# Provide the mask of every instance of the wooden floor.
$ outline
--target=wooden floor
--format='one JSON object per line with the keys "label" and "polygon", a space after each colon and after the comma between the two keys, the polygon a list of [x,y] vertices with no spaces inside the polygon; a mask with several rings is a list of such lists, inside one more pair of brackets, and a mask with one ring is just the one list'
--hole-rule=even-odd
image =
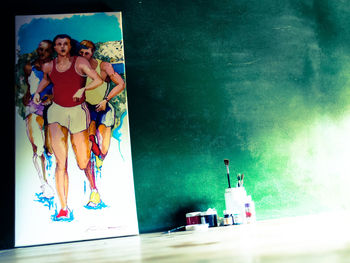
{"label": "wooden floor", "polygon": [[56,262],[161,262],[209,262],[262,263],[266,262],[277,263],[285,262],[290,263],[298,262],[313,263],[331,263],[335,262],[350,263],[350,213],[339,213],[264,221],[260,221],[253,225],[247,225],[211,228],[206,231],[183,231],[171,233],[155,233],[136,236],[51,245],[10,249],[0,251],[0,262],[23,262],[27,263]]}

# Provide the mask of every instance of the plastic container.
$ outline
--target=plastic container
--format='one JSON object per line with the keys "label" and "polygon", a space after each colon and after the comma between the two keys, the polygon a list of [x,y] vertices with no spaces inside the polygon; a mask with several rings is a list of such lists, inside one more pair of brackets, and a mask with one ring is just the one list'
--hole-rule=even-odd
{"label": "plastic container", "polygon": [[245,223],[244,218],[242,214],[238,214],[237,213],[233,214],[233,225],[240,225],[244,223],[244,221]]}
{"label": "plastic container", "polygon": [[224,210],[223,215],[224,213],[223,224],[225,226],[233,225],[233,212],[228,210]]}
{"label": "plastic container", "polygon": [[256,218],[255,207],[254,201],[253,201],[251,196],[249,195],[247,198],[245,205],[245,211],[246,219],[247,223],[252,223],[256,222]]}
{"label": "plastic container", "polygon": [[246,219],[245,210],[245,205],[247,198],[247,196],[246,191],[244,187],[236,187],[234,188],[227,188],[225,191],[225,202],[226,210],[231,211],[232,211],[235,216],[233,218],[234,220],[234,225],[235,223],[235,218],[236,216],[236,222],[242,223],[246,223],[245,217]]}

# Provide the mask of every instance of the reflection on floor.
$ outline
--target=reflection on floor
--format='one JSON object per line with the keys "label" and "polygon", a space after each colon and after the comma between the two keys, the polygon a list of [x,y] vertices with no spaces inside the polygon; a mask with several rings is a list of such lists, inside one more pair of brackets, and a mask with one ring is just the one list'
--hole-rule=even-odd
{"label": "reflection on floor", "polygon": [[168,234],[160,233],[144,234],[136,236],[51,245],[10,249],[0,251],[0,262],[23,262],[27,263],[56,262],[150,262],[213,262],[278,263],[282,262],[331,263],[335,262],[344,263],[350,262],[350,213],[338,213],[263,221],[250,225],[246,225],[210,228],[206,231],[181,231]]}

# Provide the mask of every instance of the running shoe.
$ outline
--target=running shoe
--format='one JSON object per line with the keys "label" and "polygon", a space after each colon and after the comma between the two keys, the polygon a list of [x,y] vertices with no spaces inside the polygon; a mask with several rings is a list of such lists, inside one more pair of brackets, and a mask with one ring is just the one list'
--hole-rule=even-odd
{"label": "running shoe", "polygon": [[65,210],[61,209],[57,216],[56,215],[56,219],[64,219],[69,218],[69,216],[70,212],[68,208]]}
{"label": "running shoe", "polygon": [[97,190],[93,190],[90,195],[90,199],[87,205],[87,206],[94,207],[98,206],[98,205],[101,201],[99,193],[98,194]]}
{"label": "running shoe", "polygon": [[42,191],[42,197],[48,198],[49,199],[53,197],[54,195],[54,191],[50,185],[46,183],[45,183],[40,186],[40,187]]}

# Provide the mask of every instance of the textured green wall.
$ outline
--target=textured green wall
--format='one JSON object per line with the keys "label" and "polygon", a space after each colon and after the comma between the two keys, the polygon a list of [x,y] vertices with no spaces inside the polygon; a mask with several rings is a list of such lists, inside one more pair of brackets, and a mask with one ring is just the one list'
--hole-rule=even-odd
{"label": "textured green wall", "polygon": [[225,208],[224,191],[227,186],[224,158],[230,159],[231,174],[242,173],[246,174],[245,187],[256,202],[258,219],[263,219],[306,214],[341,208],[349,208],[349,167],[350,145],[349,108],[350,96],[349,80],[350,6],[348,1],[236,1],[178,1],[171,3],[164,1],[138,1],[130,12],[124,12],[125,41],[134,174],[140,231],[149,231],[165,229],[184,224],[186,212],[216,208],[221,216]]}

